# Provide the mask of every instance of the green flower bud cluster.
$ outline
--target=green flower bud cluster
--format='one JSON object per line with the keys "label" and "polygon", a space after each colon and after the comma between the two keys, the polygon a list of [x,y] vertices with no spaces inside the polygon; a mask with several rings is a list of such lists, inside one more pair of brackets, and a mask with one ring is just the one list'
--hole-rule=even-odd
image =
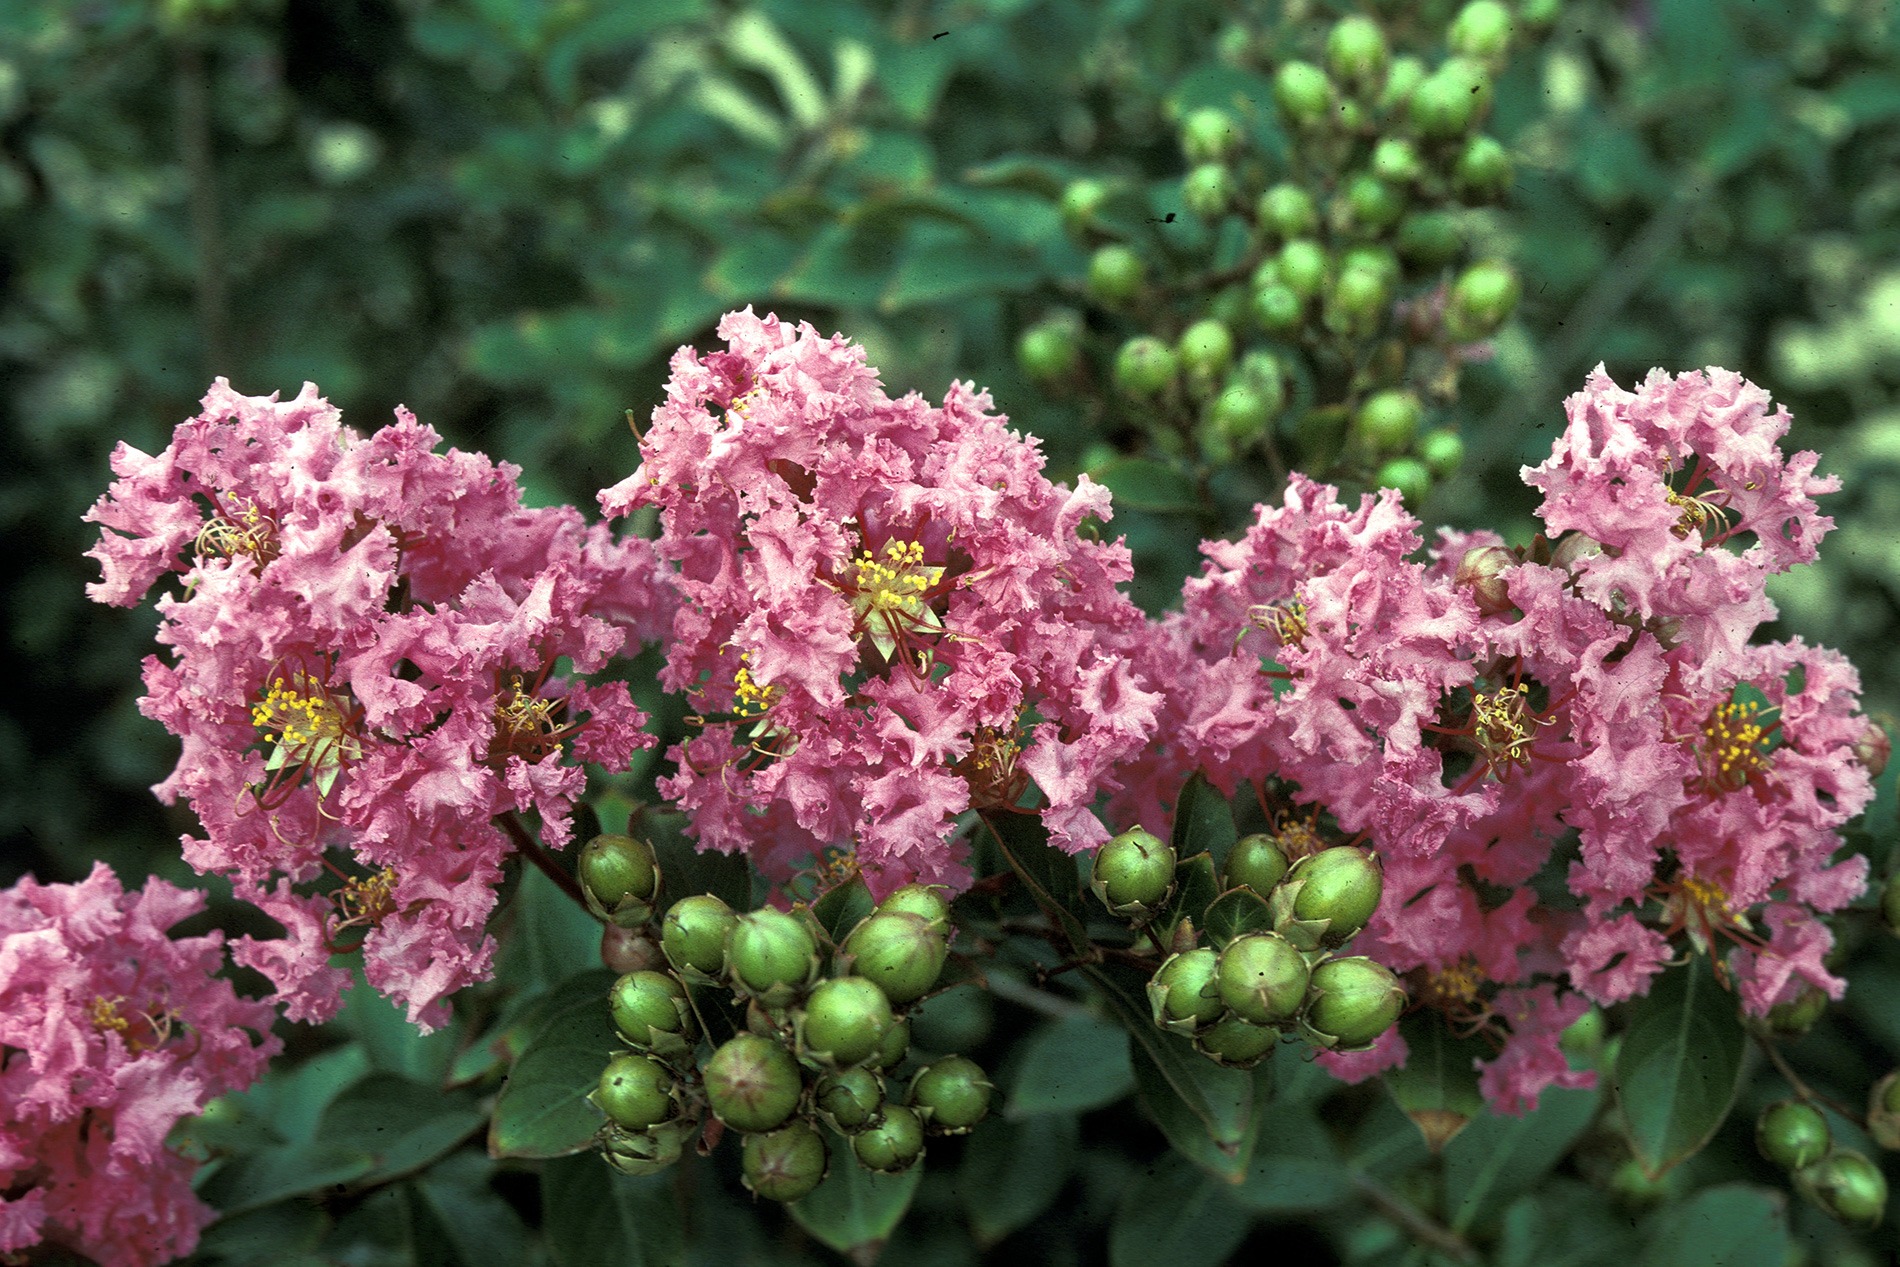
{"label": "green flower bud cluster", "polygon": [[[659,944],[672,972],[644,969],[624,974],[613,986],[607,1003],[625,1049],[612,1055],[590,1099],[608,1118],[598,1139],[605,1160],[628,1173],[649,1173],[671,1163],[711,1119],[741,1136],[741,1179],[758,1196],[777,1201],[798,1201],[822,1181],[841,1142],[867,1169],[904,1171],[922,1157],[926,1135],[966,1133],[988,1114],[992,1087],[981,1067],[961,1056],[944,1056],[917,1069],[900,1095],[892,1082],[911,1048],[907,1009],[935,989],[948,956],[952,930],[948,904],[937,889],[917,884],[893,892],[834,945],[808,911],[767,908],[739,914],[712,894],[689,895],[674,903],[661,921]],[[705,1016],[724,1017],[738,1030],[717,1044],[704,1035]],[[731,992],[732,1010],[706,1009],[693,989]]]}
{"label": "green flower bud cluster", "polygon": [[[1784,1100],[1768,1106],[1757,1119],[1756,1142],[1762,1157],[1791,1172],[1796,1189],[1831,1217],[1851,1225],[1872,1228],[1882,1221],[1887,1201],[1887,1184],[1880,1167],[1858,1151],[1835,1147],[1826,1118],[1819,1108],[1805,1100]],[[1900,1076],[1891,1073],[1873,1088],[1870,1106],[1870,1132],[1883,1147],[1894,1146],[1882,1135],[1900,1115]]]}
{"label": "green flower bud cluster", "polygon": [[1147,987],[1153,1020],[1161,1028],[1189,1037],[1203,1054],[1220,1064],[1248,1067],[1267,1057],[1284,1037],[1296,1037],[1321,1050],[1357,1051],[1369,1047],[1397,1021],[1408,999],[1394,972],[1369,958],[1339,954],[1369,921],[1382,893],[1380,865],[1366,850],[1351,846],[1331,846],[1295,859],[1285,840],[1256,833],[1234,843],[1220,875],[1223,893],[1216,903],[1242,919],[1209,944],[1182,921],[1194,944],[1186,946],[1177,935],[1176,952],[1163,961]]}
{"label": "green flower bud cluster", "polygon": [[[1522,289],[1515,273],[1500,260],[1466,260],[1467,209],[1500,202],[1512,186],[1512,157],[1499,139],[1482,132],[1496,80],[1520,32],[1502,0],[1468,0],[1444,29],[1445,50],[1434,59],[1395,49],[1379,17],[1350,14],[1325,29],[1315,49],[1262,68],[1270,82],[1257,98],[1185,108],[1176,120],[1183,167],[1177,215],[1143,203],[1135,186],[1086,177],[1072,182],[1059,198],[1062,223],[1090,252],[1082,293],[1100,315],[1085,323],[1072,311],[1040,319],[1021,335],[1017,354],[1027,377],[1059,390],[1088,384],[1091,363],[1106,370],[1131,422],[1164,454],[1194,452],[1215,467],[1262,457],[1313,472],[1397,489],[1414,502],[1460,467],[1465,449],[1456,432],[1429,427],[1429,402],[1454,399],[1464,346],[1496,335],[1513,312]],[[1259,144],[1267,129],[1250,111],[1273,109],[1294,150],[1283,165]],[[1249,51],[1267,43],[1242,30]]]}

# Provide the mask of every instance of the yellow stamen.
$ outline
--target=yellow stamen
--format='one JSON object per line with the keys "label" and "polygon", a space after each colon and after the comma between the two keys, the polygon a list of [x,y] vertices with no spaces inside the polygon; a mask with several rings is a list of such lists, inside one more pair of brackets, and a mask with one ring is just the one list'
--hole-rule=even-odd
{"label": "yellow stamen", "polygon": [[393,867],[386,867],[366,877],[350,877],[332,898],[341,915],[334,927],[335,932],[353,926],[375,926],[395,911],[394,890],[399,879]]}
{"label": "yellow stamen", "polygon": [[1513,687],[1502,687],[1494,691],[1474,691],[1472,709],[1475,741],[1488,764],[1493,767],[1504,763],[1526,769],[1530,762],[1530,751],[1535,739],[1535,726],[1551,724],[1551,719],[1538,717],[1530,710],[1528,685],[1520,683]]}
{"label": "yellow stamen", "polygon": [[1253,605],[1248,612],[1248,620],[1254,627],[1274,633],[1282,646],[1302,647],[1308,628],[1307,620],[1308,608],[1300,598],[1294,597],[1279,602]]}
{"label": "yellow stamen", "polygon": [[1702,728],[1704,743],[1704,777],[1712,791],[1735,791],[1769,770],[1768,731],[1759,720],[1760,706],[1754,702],[1730,702],[1717,706]]}

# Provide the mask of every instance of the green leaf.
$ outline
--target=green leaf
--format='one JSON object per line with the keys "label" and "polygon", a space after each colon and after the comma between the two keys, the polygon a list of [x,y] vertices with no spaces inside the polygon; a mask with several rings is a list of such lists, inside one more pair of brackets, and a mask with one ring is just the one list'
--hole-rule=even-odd
{"label": "green leaf", "polygon": [[630,818],[629,833],[641,836],[653,845],[662,875],[664,900],[669,904],[688,894],[709,893],[719,897],[736,910],[745,911],[753,906],[752,871],[744,855],[700,851],[684,833],[686,816],[644,807]]}
{"label": "green leaf", "polygon": [[1112,1267],[1150,1267],[1161,1262],[1173,1267],[1212,1267],[1225,1262],[1246,1235],[1252,1215],[1229,1200],[1226,1188],[1201,1170],[1163,1163],[1125,1186],[1109,1229],[1109,1261]]}
{"label": "green leaf", "polygon": [[836,885],[825,893],[811,906],[812,914],[834,943],[840,942],[859,921],[873,911],[875,904],[861,876],[853,875],[847,882]]}
{"label": "green leaf", "polygon": [[1205,851],[1182,859],[1177,863],[1175,894],[1167,910],[1158,921],[1163,946],[1172,944],[1173,932],[1182,919],[1191,919],[1198,931],[1207,915],[1208,909],[1219,894],[1219,885],[1212,856]]}
{"label": "green leaf", "polygon": [[550,988],[581,970],[599,964],[602,925],[537,868],[524,865],[516,892],[503,917],[513,922],[499,955],[499,975],[515,986],[533,992]]}
{"label": "green leaf", "polygon": [[357,1181],[375,1169],[376,1159],[366,1151],[317,1137],[321,1118],[332,1102],[370,1071],[370,1062],[362,1046],[353,1044],[324,1053],[287,1071],[273,1070],[260,1084],[228,1099],[253,1142],[252,1150],[231,1158],[202,1184],[199,1192],[228,1218],[267,1206],[282,1199]]}
{"label": "green leaf", "polygon": [[1155,460],[1129,457],[1115,459],[1087,473],[1093,480],[1109,488],[1118,507],[1167,514],[1197,515],[1205,511],[1194,478],[1178,468]]}
{"label": "green leaf", "polygon": [[497,1166],[481,1154],[464,1150],[431,1167],[410,1184],[412,1218],[419,1239],[426,1225],[429,1237],[452,1251],[454,1259],[465,1267],[481,1267],[493,1263],[528,1265],[547,1261],[536,1240],[520,1214],[489,1185]]}
{"label": "green leaf", "polygon": [[459,1027],[454,1021],[426,1035],[408,1020],[404,1011],[364,982],[359,965],[355,970],[355,985],[346,995],[339,1022],[360,1040],[374,1067],[424,1083],[438,1086],[445,1080],[459,1043]]}
{"label": "green leaf", "polygon": [[1224,948],[1228,942],[1242,935],[1271,930],[1274,922],[1268,902],[1250,889],[1240,888],[1225,893],[1208,906],[1201,926],[1216,948]]}
{"label": "green leaf", "polygon": [[1497,1267],[1591,1267],[1634,1260],[1639,1245],[1627,1217],[1603,1191],[1577,1181],[1557,1177],[1542,1185],[1536,1192],[1519,1198],[1505,1211],[1502,1221]]}
{"label": "green leaf", "polygon": [[914,225],[896,272],[878,300],[879,310],[887,314],[973,295],[996,295],[1027,291],[1043,281],[1044,271],[1033,257],[999,242],[940,224]]}
{"label": "green leaf", "polygon": [[418,1170],[474,1134],[482,1122],[482,1115],[470,1096],[444,1092],[393,1074],[374,1072],[350,1087],[329,1104],[319,1124],[317,1139],[322,1144],[366,1154],[372,1166],[357,1182],[371,1182]]}
{"label": "green leaf", "polygon": [[979,1247],[988,1248],[1030,1223],[1050,1205],[1067,1182],[1074,1164],[1080,1125],[1074,1115],[1047,1115],[1021,1122],[1004,1118],[991,1121],[970,1135],[957,1174],[956,1187]]}
{"label": "green leaf", "polygon": [[1434,1013],[1418,1012],[1401,1020],[1400,1027],[1409,1051],[1405,1067],[1387,1072],[1383,1079],[1394,1100],[1419,1129],[1429,1148],[1437,1154],[1485,1109],[1474,1062],[1489,1055],[1488,1050],[1476,1036],[1460,1039],[1451,1033],[1446,1022]]}
{"label": "green leaf", "polygon": [[1084,954],[1090,945],[1086,929],[1074,910],[1081,889],[1077,860],[1047,844],[1047,832],[1038,814],[1007,814],[984,820],[1006,863],[1022,882],[1037,906],[1063,930],[1074,954]]}
{"label": "green leaf", "polygon": [[1087,1015],[1077,1015],[1048,1023],[1035,1030],[1025,1042],[1005,1109],[1008,1118],[1021,1119],[1044,1114],[1073,1113],[1097,1108],[1119,1101],[1135,1089],[1135,1076],[1130,1063],[1128,1032],[1119,1024]]}
{"label": "green leaf", "polygon": [[593,967],[571,975],[549,990],[515,996],[503,1010],[500,1020],[482,1037],[458,1055],[448,1075],[453,1086],[479,1080],[517,1060],[552,1013],[594,997],[604,999],[616,975],[604,967]]}
{"label": "green leaf", "polygon": [[1186,782],[1176,800],[1171,838],[1178,859],[1186,859],[1198,853],[1208,853],[1216,866],[1222,865],[1237,836],[1232,810],[1227,798],[1211,786],[1200,772],[1196,771]]}
{"label": "green leaf", "polygon": [[1685,1202],[1661,1207],[1644,1226],[1642,1267],[1780,1267],[1790,1260],[1791,1248],[1783,1193],[1734,1184],[1704,1189]]}
{"label": "green leaf", "polygon": [[1686,967],[1661,973],[1647,996],[1636,1002],[1612,1072],[1620,1122],[1645,1173],[1655,1179],[1702,1148],[1719,1128],[1734,1101],[1742,1072],[1745,1037],[1734,998],[1720,987],[1705,959],[1699,956]]}
{"label": "green leaf", "polygon": [[1258,1147],[1243,1182],[1232,1190],[1233,1199],[1256,1213],[1280,1216],[1316,1214],[1339,1206],[1354,1198],[1354,1186],[1333,1139],[1312,1107],[1275,1102],[1264,1118]]}
{"label": "green leaf", "polygon": [[827,1177],[811,1194],[787,1207],[795,1220],[817,1240],[858,1262],[869,1262],[901,1221],[922,1179],[924,1167],[916,1164],[902,1174],[888,1175],[865,1170],[835,1136],[829,1139],[834,1159]]}
{"label": "green leaf", "polygon": [[668,1267],[684,1259],[684,1223],[673,1172],[637,1177],[618,1174],[596,1156],[586,1155],[553,1160],[542,1170],[541,1189],[547,1244],[552,1259],[561,1267],[592,1267],[596,1264],[613,1264],[617,1267]]}
{"label": "green leaf", "polygon": [[493,1157],[553,1158],[587,1149],[605,1117],[583,1098],[595,1089],[611,1054],[621,1046],[610,1017],[604,986],[596,993],[552,1012],[516,1062],[496,1103],[488,1137],[489,1152]]}
{"label": "green leaf", "polygon": [[1444,1148],[1445,1207],[1452,1231],[1463,1234],[1483,1215],[1499,1211],[1508,1200],[1538,1183],[1562,1158],[1593,1121],[1601,1098],[1597,1090],[1546,1089],[1537,1110],[1518,1117],[1489,1114],[1479,1116]]}

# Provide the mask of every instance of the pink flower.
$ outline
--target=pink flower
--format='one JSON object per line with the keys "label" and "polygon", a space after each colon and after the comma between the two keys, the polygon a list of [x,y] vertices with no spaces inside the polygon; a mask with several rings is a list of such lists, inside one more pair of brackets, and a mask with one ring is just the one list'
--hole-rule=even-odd
{"label": "pink flower", "polygon": [[623,770],[634,751],[652,742],[623,684],[595,686],[555,674],[557,660],[594,673],[627,645],[657,635],[671,615],[670,589],[650,545],[585,526],[576,510],[523,507],[513,468],[462,452],[436,453],[440,438],[406,411],[368,438],[349,430],[310,385],[292,402],[238,396],[221,379],[157,458],[120,446],[113,459],[119,478],[88,516],[107,528],[94,551],[106,575],[90,592],[103,601],[130,605],[168,572],[181,576],[183,593],[161,595],[159,640],[172,655],[147,659],[144,710],[183,740],[183,755],[157,794],[193,805],[205,835],[184,840],[186,857],[199,871],[220,873],[286,929],[282,943],[241,942],[238,957],[272,977],[289,1016],[321,1020],[334,1012],[348,973],[327,963],[341,936],[358,928],[368,979],[424,1025],[440,1023],[447,994],[489,975],[494,945],[485,928],[511,841],[496,819],[532,811],[548,845],[563,846],[584,776],[575,759]]}
{"label": "pink flower", "polygon": [[965,811],[1012,812],[1034,782],[1053,841],[1074,852],[1108,835],[1092,808],[1114,765],[1144,744],[1156,720],[1156,695],[1136,679],[1114,640],[1141,626],[1141,615],[1117,587],[1131,575],[1127,550],[1080,535],[1084,520],[1110,517],[1107,491],[1084,480],[1074,491],[1048,482],[1035,443],[1009,431],[985,394],[956,383],[935,408],[915,395],[889,400],[859,346],[745,311],[720,322],[728,351],[676,353],[666,402],[654,411],[637,472],[600,496],[612,516],[650,505],[661,511],[660,553],[675,564],[682,596],[662,684],[693,696],[698,734],[671,754],[679,766],[661,789],[689,812],[701,847],[744,852],[777,881],[828,850],[848,851],[877,893],[915,878],[957,885],[968,882],[952,832]]}
{"label": "pink flower", "polygon": [[203,908],[204,896],[152,879],[142,891],[126,892],[105,864],[79,884],[42,885],[28,877],[0,895],[0,1096],[9,1109],[0,1130],[0,1251],[9,1254],[43,1242],[63,1245],[102,1262],[140,1267],[188,1255],[214,1213],[189,1187],[194,1165],[163,1145],[177,1120],[200,1112],[212,1098],[253,1083],[280,1044],[269,1034],[275,1011],[269,1003],[242,999],[218,976],[225,958],[220,934],[171,939],[166,930]]}

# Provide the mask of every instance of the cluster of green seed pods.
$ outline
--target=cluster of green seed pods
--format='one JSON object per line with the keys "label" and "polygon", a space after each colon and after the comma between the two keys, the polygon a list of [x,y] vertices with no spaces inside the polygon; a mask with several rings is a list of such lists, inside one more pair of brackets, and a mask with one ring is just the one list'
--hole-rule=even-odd
{"label": "cluster of green seed pods", "polygon": [[[1320,1050],[1365,1050],[1396,1022],[1408,999],[1395,973],[1369,958],[1341,954],[1375,912],[1383,889],[1378,860],[1361,847],[1340,845],[1293,857],[1282,838],[1254,833],[1234,843],[1221,870],[1219,904],[1240,917],[1216,939],[1180,918],[1167,938],[1172,950],[1152,976],[1147,991],[1155,1025],[1189,1038],[1204,1055],[1221,1064],[1250,1067],[1269,1055],[1285,1036],[1294,1035]],[[1091,888],[1112,913],[1149,926],[1167,909],[1179,865],[1172,847],[1138,827],[1112,838],[1095,856]]]}
{"label": "cluster of green seed pods", "polygon": [[[1848,1224],[1871,1228],[1881,1223],[1889,1191],[1882,1169],[1860,1151],[1836,1146],[1825,1113],[1806,1098],[1772,1103],[1757,1118],[1756,1145],[1764,1158],[1790,1172],[1797,1190],[1832,1217]],[[1869,1131],[1883,1148],[1900,1144],[1900,1074],[1890,1074],[1874,1087],[1870,1098]]]}
{"label": "cluster of green seed pods", "polygon": [[[603,1158],[625,1172],[649,1173],[676,1162],[689,1142],[728,1130],[741,1134],[741,1179],[758,1197],[787,1202],[803,1198],[823,1180],[840,1146],[870,1171],[901,1172],[921,1161],[927,1136],[966,1133],[988,1114],[993,1085],[975,1061],[948,1055],[911,1069],[908,1010],[936,988],[949,954],[952,930],[948,905],[939,890],[915,884],[893,892],[834,944],[809,910],[766,907],[740,914],[713,894],[687,894],[671,904],[658,924],[658,943],[668,969],[642,968],[615,981],[607,1002],[625,1049],[610,1056],[591,1099],[608,1119],[598,1138]],[[640,871],[637,861],[587,867],[581,877],[590,903],[610,912],[627,897],[612,886],[620,874]],[[608,854],[647,849],[626,837],[613,837]],[[715,1042],[722,1021],[730,1036]]]}

